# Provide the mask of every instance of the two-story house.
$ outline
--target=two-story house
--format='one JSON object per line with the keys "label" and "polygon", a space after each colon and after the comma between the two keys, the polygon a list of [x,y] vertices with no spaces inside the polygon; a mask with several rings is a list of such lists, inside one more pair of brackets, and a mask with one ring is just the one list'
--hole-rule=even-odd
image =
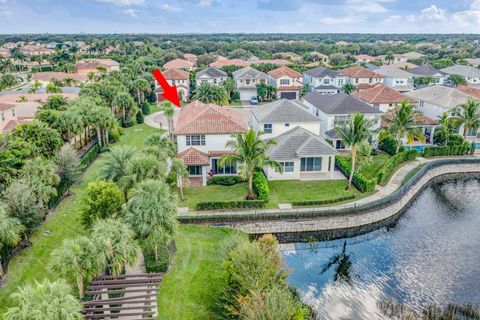
{"label": "two-story house", "polygon": [[339,93],[344,85],[347,83],[347,77],[337,71],[332,70],[324,67],[317,67],[304,72],[304,83],[310,83],[312,91],[317,92],[324,94],[332,94]]}
{"label": "two-story house", "polygon": [[304,103],[310,110],[314,114],[321,120],[321,133],[331,140],[335,149],[345,149],[340,137],[337,134],[334,126],[343,122],[349,121],[351,114],[356,113],[364,114],[366,119],[372,121],[372,125],[371,129],[372,133],[372,139],[376,140],[376,130],[380,127],[381,121],[381,116],[383,113],[376,108],[353,96],[342,93],[331,95],[324,95],[314,92],[310,92],[304,98]]}
{"label": "two-story house", "polygon": [[251,67],[245,67],[233,72],[232,76],[235,83],[236,89],[239,92],[241,101],[246,101],[257,95],[256,85],[262,83],[266,83],[268,79],[268,75]]}
{"label": "two-story house", "polygon": [[177,58],[168,62],[163,65],[163,69],[181,69],[189,71],[191,71],[195,69],[195,63],[194,63],[190,61]]}
{"label": "two-story house", "polygon": [[299,99],[301,89],[303,85],[303,75],[300,73],[286,66],[282,66],[269,72],[268,71],[270,85],[273,85],[277,90],[277,98],[284,99]]}
{"label": "two-story house", "polygon": [[[179,99],[184,102],[188,100],[190,89],[189,72],[179,69],[168,69],[163,72],[163,74],[170,86],[175,85],[177,89]],[[165,99],[162,96],[163,90],[155,79],[155,87],[154,91],[157,98],[157,102],[161,102]]]}
{"label": "two-story house", "polygon": [[207,83],[215,85],[221,85],[227,78],[227,73],[217,68],[213,67],[209,67],[207,68],[202,70],[196,73],[196,82],[197,86],[198,86],[204,83]]}
{"label": "two-story house", "polygon": [[357,90],[361,90],[369,88],[379,83],[383,83],[385,77],[380,74],[360,66],[353,66],[355,67],[345,68],[339,72],[347,77],[349,83],[356,85]]}
{"label": "two-story house", "polygon": [[480,69],[475,68],[471,66],[461,65],[456,65],[449,67],[440,70],[443,72],[449,75],[459,75],[463,76],[469,85],[471,85],[480,86]]}
{"label": "two-story house", "polygon": [[392,109],[393,109],[395,105],[400,104],[405,101],[411,104],[415,104],[418,102],[416,100],[391,88],[386,86],[382,84],[378,84],[372,88],[352,93],[352,96],[356,97],[362,100],[377,109],[383,112],[387,112]]}
{"label": "two-story house", "polygon": [[414,80],[420,78],[430,77],[433,78],[434,82],[432,85],[435,84],[443,85],[448,75],[445,73],[430,66],[426,65],[422,65],[417,67],[406,70],[413,76]]}
{"label": "two-story house", "polygon": [[219,166],[219,159],[224,155],[232,152],[232,150],[227,149],[226,144],[231,139],[231,135],[240,134],[248,130],[250,114],[249,110],[244,109],[223,107],[212,104],[205,104],[198,101],[193,102],[181,108],[179,115],[176,121],[174,133],[176,138],[177,146],[178,158],[182,159],[187,166],[190,174],[190,181],[194,185],[201,186],[205,186],[207,182],[207,176],[216,175],[233,175],[237,174],[237,168],[236,164],[232,164],[223,166]]}
{"label": "two-story house", "polygon": [[410,73],[395,66],[383,66],[375,70],[375,72],[384,76],[385,77],[384,84],[387,86],[392,88],[397,91],[402,92],[412,91],[414,88],[414,84],[413,77]]}

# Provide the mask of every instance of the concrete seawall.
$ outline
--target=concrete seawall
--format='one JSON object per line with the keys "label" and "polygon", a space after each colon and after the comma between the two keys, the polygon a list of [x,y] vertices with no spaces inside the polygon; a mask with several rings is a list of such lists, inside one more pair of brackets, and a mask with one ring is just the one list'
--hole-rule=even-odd
{"label": "concrete seawall", "polygon": [[399,198],[392,202],[374,210],[349,213],[335,215],[301,218],[290,217],[270,219],[269,218],[244,220],[227,219],[220,221],[196,221],[197,224],[205,224],[213,226],[222,226],[231,227],[245,232],[249,234],[256,235],[269,233],[276,234],[307,233],[318,232],[332,232],[336,230],[360,229],[385,221],[391,220],[407,206],[424,187],[428,186],[432,179],[446,175],[459,174],[480,174],[480,163],[456,163],[454,164],[447,164],[433,168],[428,171]]}

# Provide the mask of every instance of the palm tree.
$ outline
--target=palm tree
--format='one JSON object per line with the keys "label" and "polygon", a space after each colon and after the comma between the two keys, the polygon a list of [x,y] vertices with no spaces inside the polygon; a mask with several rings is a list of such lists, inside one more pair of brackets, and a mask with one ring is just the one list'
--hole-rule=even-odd
{"label": "palm tree", "polygon": [[[21,235],[25,232],[25,228],[18,219],[8,216],[3,205],[0,204],[0,250],[5,247],[13,247],[17,245],[21,240]],[[2,262],[0,259],[0,278],[4,275],[3,269]]]}
{"label": "palm tree", "polygon": [[176,217],[177,213],[175,197],[172,196],[168,185],[161,181],[147,180],[140,183],[132,192],[133,196],[129,201],[128,208],[125,214],[125,221],[130,225],[132,229],[145,244],[151,248],[156,260],[158,260],[158,254],[160,245],[168,243],[170,239],[172,239],[177,227],[177,222]]}
{"label": "palm tree", "polygon": [[350,94],[356,91],[356,86],[354,84],[350,83],[346,83],[342,88],[342,91],[346,94]]}
{"label": "palm tree", "polygon": [[149,93],[151,90],[151,85],[147,80],[143,78],[140,78],[134,81],[134,88],[136,89],[137,93],[137,102],[139,106],[143,104],[145,93]]}
{"label": "palm tree", "polygon": [[41,282],[36,282],[22,286],[18,291],[10,295],[13,307],[11,307],[4,313],[4,320],[29,320],[33,319],[46,320],[79,320],[83,319],[83,315],[81,314],[82,306],[78,300],[71,294],[71,289],[64,280],[59,280],[52,282],[46,279]]}
{"label": "palm tree", "polygon": [[223,106],[228,104],[228,97],[225,88],[211,84],[207,83],[201,83],[197,88],[193,98],[200,101],[204,103],[212,103]]}
{"label": "palm tree", "polygon": [[413,145],[414,141],[418,140],[425,144],[425,138],[421,130],[418,126],[418,122],[414,119],[419,113],[414,105],[410,104],[405,100],[401,105],[397,105],[394,107],[392,119],[387,119],[388,125],[386,132],[393,135],[397,141],[397,145],[396,152],[397,154],[402,143],[402,139],[405,137],[409,145]]}
{"label": "palm tree", "polygon": [[184,201],[184,197],[183,190],[184,182],[188,182],[189,172],[186,165],[185,164],[182,159],[175,158],[172,162],[170,170],[175,176],[177,181],[177,184],[180,190],[181,201]]}
{"label": "palm tree", "polygon": [[224,81],[223,86],[224,87],[228,97],[230,99],[232,94],[235,90],[235,83],[231,77],[226,77],[228,78]]}
{"label": "palm tree", "polygon": [[145,140],[145,145],[148,146],[147,152],[152,153],[162,160],[165,161],[172,158],[176,156],[176,148],[173,142],[169,139],[165,137],[161,134],[154,134]]}
{"label": "palm tree", "polygon": [[113,104],[117,110],[122,110],[122,117],[124,122],[130,117],[128,116],[133,116],[136,114],[130,114],[130,111],[134,110],[135,106],[135,103],[132,97],[126,92],[118,92],[115,97],[113,101]]}
{"label": "palm tree", "polygon": [[118,220],[112,219],[106,219],[104,220],[99,220],[93,225],[91,238],[99,250],[102,257],[107,263],[108,273],[115,275],[118,275],[122,273],[127,265],[132,265],[136,262],[140,249],[137,243],[134,239],[134,232],[125,224]]}
{"label": "palm tree", "polygon": [[472,130],[476,132],[480,126],[480,102],[469,99],[468,101],[460,105],[457,109],[456,117],[458,117],[459,122],[464,126],[464,130],[463,135],[465,139],[468,133]]}
{"label": "palm tree", "polygon": [[388,53],[385,57],[385,61],[389,64],[391,64],[394,60],[395,59],[393,54],[392,53]]}
{"label": "palm tree", "polygon": [[445,145],[448,145],[448,142],[453,130],[454,130],[455,126],[456,118],[451,117],[446,113],[448,112],[444,112],[442,115],[437,118],[438,128],[438,130],[443,131],[445,135]]}
{"label": "palm tree", "polygon": [[253,173],[257,170],[262,170],[266,166],[272,167],[283,173],[283,166],[279,163],[269,158],[267,152],[269,147],[276,144],[276,141],[272,140],[265,141],[261,139],[263,132],[256,133],[253,129],[250,129],[243,134],[233,135],[231,140],[226,143],[226,148],[234,150],[236,153],[223,156],[220,160],[220,166],[227,164],[234,164],[238,165],[239,171],[242,176],[248,180],[248,191],[247,200],[254,200],[253,187]]}
{"label": "palm tree", "polygon": [[371,136],[370,130],[372,123],[364,118],[364,115],[356,113],[352,115],[348,121],[340,123],[335,125],[335,130],[338,135],[341,139],[344,145],[351,148],[351,170],[348,183],[345,190],[349,189],[351,185],[354,173],[355,167],[355,163],[357,147]]}
{"label": "palm tree", "polygon": [[300,92],[301,96],[303,96],[307,94],[307,93],[311,91],[312,87],[312,84],[309,82],[305,82],[302,87],[301,91]]}
{"label": "palm tree", "polygon": [[100,175],[101,178],[107,180],[111,180],[116,183],[123,191],[125,197],[125,201],[128,202],[128,189],[132,186],[133,182],[132,178],[128,170],[130,162],[134,155],[134,151],[131,147],[127,146],[116,146],[111,149],[104,157],[101,164]]}
{"label": "palm tree", "polygon": [[50,265],[52,270],[68,281],[72,285],[77,286],[79,296],[82,300],[84,297],[84,284],[92,281],[94,277],[100,275],[106,267],[106,262],[103,255],[100,254],[98,249],[92,241],[86,237],[79,237],[81,238],[64,240],[61,246],[53,251],[51,255],[51,261]]}
{"label": "palm tree", "polygon": [[173,141],[173,132],[174,128],[173,121],[173,116],[175,115],[175,111],[170,102],[165,102],[163,105],[164,114],[167,119],[168,129],[169,136]]}

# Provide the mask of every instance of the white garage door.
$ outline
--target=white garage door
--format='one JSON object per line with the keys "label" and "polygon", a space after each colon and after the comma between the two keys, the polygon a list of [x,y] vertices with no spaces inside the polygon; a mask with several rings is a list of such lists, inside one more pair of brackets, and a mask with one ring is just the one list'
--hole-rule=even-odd
{"label": "white garage door", "polygon": [[240,100],[242,101],[246,101],[250,100],[252,96],[256,96],[257,94],[256,89],[250,89],[246,90],[240,90]]}

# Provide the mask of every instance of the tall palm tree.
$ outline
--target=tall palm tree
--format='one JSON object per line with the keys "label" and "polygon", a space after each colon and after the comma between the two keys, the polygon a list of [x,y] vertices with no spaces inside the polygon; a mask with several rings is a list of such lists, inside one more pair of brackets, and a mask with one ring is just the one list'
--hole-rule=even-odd
{"label": "tall palm tree", "polygon": [[134,151],[131,147],[127,146],[116,146],[111,149],[104,157],[101,164],[100,175],[101,178],[107,180],[111,180],[117,184],[123,191],[125,197],[126,203],[128,200],[128,189],[132,186],[133,182],[132,178],[129,171],[129,163],[132,159],[134,155]]}
{"label": "tall palm tree", "polygon": [[123,121],[126,121],[130,116],[134,116],[136,114],[131,114],[131,112],[135,107],[135,103],[132,97],[126,92],[118,92],[115,97],[113,101],[113,103],[116,109],[121,110],[122,110],[122,115]]}
{"label": "tall palm tree", "polygon": [[46,279],[41,282],[36,282],[22,286],[18,291],[10,295],[13,307],[11,307],[4,313],[4,320],[30,320],[34,319],[43,320],[80,320],[84,318],[81,313],[82,307],[80,303],[71,293],[71,289],[64,280],[59,280],[52,282]]}
{"label": "tall palm tree", "polygon": [[93,225],[91,238],[99,249],[103,259],[107,261],[107,270],[110,274],[117,275],[121,274],[127,265],[132,265],[136,262],[140,249],[137,243],[134,239],[134,232],[125,224],[119,220],[111,219],[104,220],[99,220]]}
{"label": "tall palm tree", "polygon": [[228,104],[228,97],[225,88],[211,84],[207,83],[201,83],[197,88],[193,97],[195,99],[200,101],[204,103],[212,103],[223,106]]}
{"label": "tall palm tree", "polygon": [[345,190],[349,189],[351,185],[355,169],[356,152],[359,145],[368,139],[371,135],[370,130],[372,123],[366,119],[365,119],[363,114],[356,113],[352,115],[348,121],[335,125],[335,130],[338,135],[341,139],[344,145],[351,148],[351,170],[348,183]]}
{"label": "tall palm tree", "polygon": [[392,119],[387,119],[388,125],[386,132],[393,135],[397,141],[396,154],[398,152],[402,143],[402,139],[406,138],[409,145],[413,145],[414,141],[417,140],[425,144],[425,138],[421,130],[418,126],[418,123],[415,119],[416,116],[420,114],[416,109],[415,105],[409,104],[406,100],[400,104],[402,105],[397,105],[394,107]]}
{"label": "tall palm tree", "polygon": [[173,132],[174,128],[173,121],[173,117],[175,114],[175,110],[170,102],[165,102],[162,107],[164,111],[164,114],[167,119],[168,129],[169,136],[173,141]]}
{"label": "tall palm tree", "polygon": [[448,144],[449,139],[452,134],[453,131],[456,126],[456,121],[457,119],[453,117],[450,117],[446,111],[442,115],[437,118],[438,128],[440,130],[444,132],[445,136],[445,145],[449,145]]}
{"label": "tall palm tree", "polygon": [[182,159],[174,158],[172,162],[170,170],[175,176],[177,181],[177,184],[180,190],[181,201],[184,201],[183,187],[185,182],[188,182],[189,172],[186,165],[185,164]]}
{"label": "tall palm tree", "polygon": [[84,297],[84,287],[85,283],[89,283],[95,277],[102,273],[106,266],[106,262],[103,255],[99,254],[99,250],[91,240],[86,237],[79,237],[81,238],[64,240],[61,246],[54,250],[51,255],[51,261],[50,265],[51,269],[72,284],[77,287],[79,296],[82,300]]}
{"label": "tall palm tree", "polygon": [[165,137],[161,134],[154,134],[145,140],[145,145],[148,146],[147,152],[152,153],[162,160],[166,161],[168,159],[175,157],[176,153],[176,148],[173,142],[169,139]]}
{"label": "tall palm tree", "polygon": [[132,192],[132,197],[129,201],[128,208],[125,214],[125,220],[141,240],[151,248],[156,260],[158,260],[158,254],[160,245],[168,243],[173,237],[177,227],[177,221],[176,219],[177,213],[175,197],[171,194],[169,186],[161,181],[151,180],[147,180],[140,183]]}
{"label": "tall palm tree", "polygon": [[[13,247],[17,245],[21,241],[22,235],[25,231],[25,228],[18,219],[8,216],[3,205],[0,203],[0,249],[7,247]],[[0,279],[4,273],[3,271],[2,262],[0,259]]]}
{"label": "tall palm tree", "polygon": [[477,131],[480,126],[480,102],[469,99],[468,101],[460,105],[457,109],[456,117],[458,117],[459,122],[464,126],[464,130],[463,135],[464,139],[471,130]]}
{"label": "tall palm tree", "polygon": [[146,93],[150,93],[151,91],[151,85],[147,80],[143,78],[140,78],[134,81],[134,88],[136,89],[137,93],[137,102],[139,106],[144,103],[144,98]]}
{"label": "tall palm tree", "polygon": [[261,139],[263,132],[256,132],[252,129],[249,130],[243,134],[233,135],[231,140],[227,141],[226,146],[227,149],[231,149],[235,151],[233,154],[223,156],[220,160],[220,166],[227,164],[234,164],[238,165],[239,171],[242,176],[248,180],[248,191],[247,200],[254,200],[253,185],[253,173],[257,170],[262,170],[266,166],[272,167],[283,173],[283,166],[279,163],[269,158],[267,151],[269,147],[276,144],[276,141],[272,140],[265,141]]}

